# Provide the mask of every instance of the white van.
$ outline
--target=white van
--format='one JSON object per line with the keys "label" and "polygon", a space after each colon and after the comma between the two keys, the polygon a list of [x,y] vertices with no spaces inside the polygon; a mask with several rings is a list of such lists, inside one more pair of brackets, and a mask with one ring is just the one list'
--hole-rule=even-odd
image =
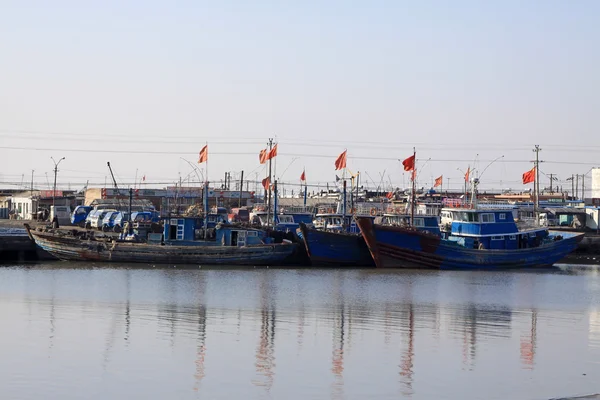
{"label": "white van", "polygon": [[59,226],[67,225],[71,225],[71,211],[70,206],[51,206],[50,211],[49,222],[53,222],[55,215],[58,220]]}

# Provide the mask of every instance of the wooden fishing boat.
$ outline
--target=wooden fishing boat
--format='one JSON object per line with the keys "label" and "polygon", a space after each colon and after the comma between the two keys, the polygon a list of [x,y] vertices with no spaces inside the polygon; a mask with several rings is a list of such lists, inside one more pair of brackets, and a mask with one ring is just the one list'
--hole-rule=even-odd
{"label": "wooden fishing boat", "polygon": [[281,243],[275,243],[261,230],[222,224],[204,234],[196,218],[174,218],[166,221],[163,235],[157,234],[160,238],[154,241],[138,242],[122,240],[109,236],[96,236],[93,232],[61,229],[32,229],[27,223],[25,226],[30,237],[40,247],[61,260],[183,265],[183,264],[204,265],[250,265],[254,266],[281,265],[296,249],[297,245],[285,240]]}

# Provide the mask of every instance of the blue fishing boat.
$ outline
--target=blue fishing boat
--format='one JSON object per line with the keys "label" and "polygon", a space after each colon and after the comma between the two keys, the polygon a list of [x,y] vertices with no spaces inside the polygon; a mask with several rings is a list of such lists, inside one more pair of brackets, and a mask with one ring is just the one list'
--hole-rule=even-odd
{"label": "blue fishing boat", "polygon": [[520,268],[552,265],[577,248],[577,243],[583,238],[583,234],[550,231],[544,227],[537,227],[525,230],[519,230],[513,217],[513,213],[504,209],[480,209],[471,205],[471,208],[442,209],[443,215],[451,217],[451,227],[444,237],[411,227],[375,224],[370,218],[357,218],[358,225],[377,267],[459,269]]}
{"label": "blue fishing boat", "polygon": [[75,261],[91,261],[181,265],[189,264],[198,265],[280,265],[288,259],[297,247],[295,243],[285,240],[277,244],[264,230],[223,223],[216,224],[214,228],[204,228],[205,222],[198,218],[177,217],[165,220],[163,233],[149,234],[148,240],[144,242],[121,240],[111,236],[99,236],[90,231],[39,228],[35,230],[25,225],[30,237],[40,247],[59,259]]}
{"label": "blue fishing boat", "polygon": [[[303,242],[312,265],[335,266],[357,266],[371,267],[375,265],[364,240],[360,234],[353,233],[339,229],[332,231],[324,229],[312,229],[301,223],[297,231],[297,235]],[[348,219],[352,219],[351,215]],[[356,227],[356,223],[352,224]]]}

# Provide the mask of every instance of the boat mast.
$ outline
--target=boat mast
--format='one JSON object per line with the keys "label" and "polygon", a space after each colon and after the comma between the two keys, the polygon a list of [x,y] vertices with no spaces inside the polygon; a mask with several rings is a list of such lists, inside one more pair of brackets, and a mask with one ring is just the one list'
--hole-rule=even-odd
{"label": "boat mast", "polygon": [[273,139],[269,138],[268,146],[269,148],[269,157],[268,178],[268,183],[267,194],[268,198],[267,209],[267,227],[271,226],[270,225],[271,200],[271,183],[272,163],[272,159],[270,156],[273,144]]}
{"label": "boat mast", "polygon": [[411,206],[411,226],[414,226],[414,220],[415,206],[416,200],[415,196],[416,192],[416,159],[416,148],[413,148],[413,159],[414,161],[412,173],[412,185]]}
{"label": "boat mast", "polygon": [[535,166],[535,173],[534,180],[535,178],[534,187],[534,210],[536,217],[536,224],[540,225],[539,224],[540,220],[539,219],[539,151],[541,151],[539,145],[535,145],[535,149],[532,150],[536,153]]}

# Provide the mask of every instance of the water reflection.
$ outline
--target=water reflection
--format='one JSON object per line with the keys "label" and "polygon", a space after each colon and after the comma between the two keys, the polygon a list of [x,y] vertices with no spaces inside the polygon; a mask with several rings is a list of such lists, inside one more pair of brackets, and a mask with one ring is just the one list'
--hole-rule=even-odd
{"label": "water reflection", "polygon": [[273,369],[275,359],[274,354],[276,314],[274,305],[271,297],[273,289],[269,277],[263,273],[260,278],[259,288],[260,304],[259,310],[260,314],[260,331],[259,340],[256,352],[256,363],[255,361],[256,372],[259,377],[254,382],[255,385],[264,387],[268,392],[273,385],[274,375]]}
{"label": "water reflection", "polygon": [[[32,384],[38,367],[50,371],[48,378],[60,397],[70,397],[66,376],[82,389],[97,388],[95,398],[111,397],[107,387],[121,387],[124,379],[149,399],[175,393],[177,398],[263,397],[332,398],[398,397],[427,398],[459,397],[466,398],[513,398],[493,372],[502,367],[511,372],[515,393],[527,393],[532,382],[543,382],[549,398],[565,394],[564,388],[572,385],[575,393],[593,385],[565,375],[561,363],[573,371],[585,370],[587,375],[600,377],[600,326],[597,310],[587,301],[597,298],[599,285],[591,285],[583,274],[524,275],[499,276],[492,274],[466,276],[458,274],[366,273],[359,271],[259,271],[248,273],[213,271],[79,270],[12,270],[0,270],[0,309],[5,317],[5,328],[0,333],[0,386],[23,398],[43,397],[40,385]],[[569,296],[557,299],[558,288],[569,291]]]}

